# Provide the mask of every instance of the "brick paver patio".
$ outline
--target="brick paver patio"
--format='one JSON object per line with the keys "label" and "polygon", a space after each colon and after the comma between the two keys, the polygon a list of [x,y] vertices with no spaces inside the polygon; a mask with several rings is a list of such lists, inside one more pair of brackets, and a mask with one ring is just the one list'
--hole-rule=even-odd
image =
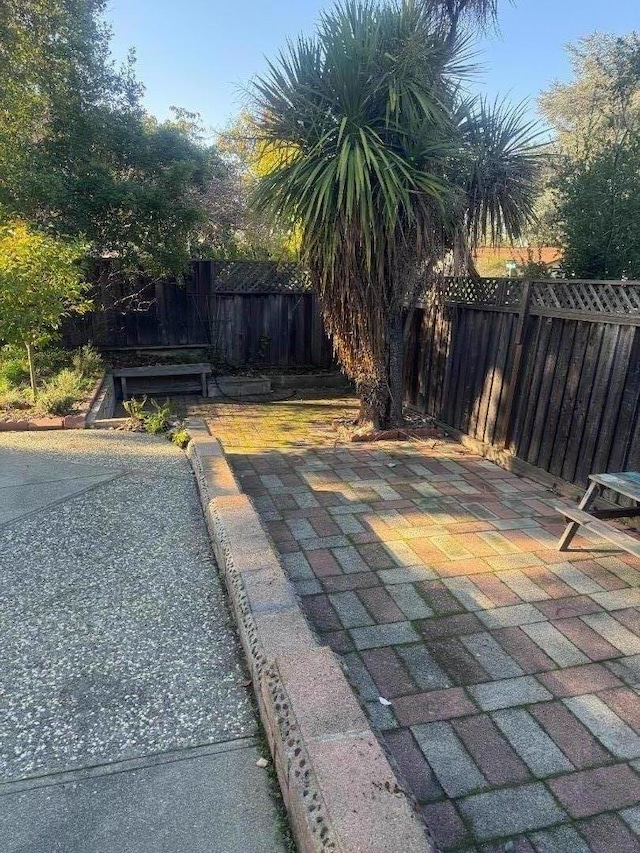
{"label": "brick paver patio", "polygon": [[554,496],[537,482],[515,476],[450,441],[367,445],[337,444],[330,420],[354,409],[354,401],[302,399],[269,406],[224,404],[198,408],[224,445],[243,489],[251,496],[321,638],[343,657],[354,687],[414,794],[439,845],[445,851],[569,853],[640,851],[640,561],[602,542],[577,536],[569,553],[555,550],[563,523],[551,506]]}

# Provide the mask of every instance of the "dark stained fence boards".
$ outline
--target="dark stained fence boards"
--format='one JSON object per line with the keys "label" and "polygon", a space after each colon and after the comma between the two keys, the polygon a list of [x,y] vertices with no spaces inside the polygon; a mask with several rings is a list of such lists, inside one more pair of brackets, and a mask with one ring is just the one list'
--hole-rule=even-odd
{"label": "dark stained fence boards", "polygon": [[[407,343],[405,374],[405,399],[421,411],[482,442],[507,449],[524,461],[580,486],[586,486],[588,473],[640,469],[640,320],[638,283],[584,283],[583,293],[578,282],[533,283],[534,299],[523,306],[513,284],[487,283],[488,297],[478,299],[467,285],[456,292],[454,285],[445,282],[441,296],[427,300],[413,313]],[[582,302],[594,305],[592,311],[581,307]],[[630,305],[627,314],[615,307]],[[498,304],[506,292],[505,304]]]}
{"label": "dark stained fence boards", "polygon": [[[523,460],[582,487],[590,472],[640,470],[640,282],[520,281],[491,279],[445,279],[427,286],[423,303],[412,312],[406,345],[405,393],[408,403],[484,443],[509,450]],[[331,347],[324,330],[319,302],[296,265],[255,262],[197,261],[183,286],[175,282],[139,282],[129,289],[103,272],[96,278],[96,302],[103,308],[64,324],[65,342],[74,347],[91,340],[101,348],[196,345],[210,348],[220,359],[235,365],[304,366],[329,367],[332,363]]]}
{"label": "dark stained fence boards", "polygon": [[65,323],[64,338],[67,345],[78,346],[90,341],[102,349],[196,346],[209,347],[217,357],[232,365],[257,364],[287,368],[310,366],[327,369],[333,365],[332,348],[324,329],[319,303],[315,295],[305,284],[294,265],[282,265],[258,262],[233,262],[199,261],[192,264],[191,273],[184,283],[169,281],[133,283],[128,288],[105,270],[97,278],[94,291],[94,302],[100,309]]}

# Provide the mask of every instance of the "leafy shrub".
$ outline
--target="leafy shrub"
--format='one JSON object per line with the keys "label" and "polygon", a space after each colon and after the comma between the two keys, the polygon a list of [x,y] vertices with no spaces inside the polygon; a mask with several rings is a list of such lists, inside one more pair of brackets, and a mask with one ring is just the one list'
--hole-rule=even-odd
{"label": "leafy shrub", "polygon": [[147,398],[145,395],[141,401],[139,401],[135,398],[130,398],[129,400],[123,401],[123,407],[129,418],[129,425],[131,429],[140,429],[143,425],[145,413],[144,408],[146,404]]}
{"label": "leafy shrub", "polygon": [[185,428],[179,428],[171,434],[171,442],[181,449],[185,449],[189,443],[191,437],[189,433]]}
{"label": "leafy shrub", "polygon": [[143,430],[150,434],[160,434],[168,431],[172,415],[171,402],[167,399],[163,405],[158,404],[154,399],[149,400],[153,411],[146,411],[147,396],[144,396],[140,402],[135,397],[123,402],[123,407],[129,417],[129,427],[133,430]]}
{"label": "leafy shrub", "polygon": [[100,354],[92,345],[87,344],[74,352],[72,356],[72,365],[74,370],[81,375],[88,378],[92,378],[98,375],[103,369],[103,362]]}
{"label": "leafy shrub", "polygon": [[143,421],[145,431],[150,434],[158,434],[166,432],[169,427],[169,422],[172,415],[172,411],[170,402],[168,398],[162,406],[152,399],[150,404],[155,408],[153,412],[144,414]]}
{"label": "leafy shrub", "polygon": [[23,410],[29,408],[31,404],[31,394],[24,388],[16,388],[13,384],[8,382],[0,374],[0,411],[8,411],[12,409]]}
{"label": "leafy shrub", "polygon": [[[7,355],[4,351],[0,357],[0,381],[4,380],[8,386],[12,386],[17,388],[29,380],[29,373],[28,362],[26,356],[20,357],[11,353]],[[5,350],[11,349],[6,346]]]}
{"label": "leafy shrub", "polygon": [[36,413],[44,415],[48,414],[63,415],[70,413],[78,401],[83,398],[86,390],[86,380],[77,371],[66,368],[46,383],[36,402]]}
{"label": "leafy shrub", "polygon": [[[49,346],[34,354],[35,365],[38,376],[43,379],[51,378],[60,371],[70,366],[70,356],[69,351],[59,347],[53,346]],[[25,362],[28,370],[28,363],[25,357]]]}

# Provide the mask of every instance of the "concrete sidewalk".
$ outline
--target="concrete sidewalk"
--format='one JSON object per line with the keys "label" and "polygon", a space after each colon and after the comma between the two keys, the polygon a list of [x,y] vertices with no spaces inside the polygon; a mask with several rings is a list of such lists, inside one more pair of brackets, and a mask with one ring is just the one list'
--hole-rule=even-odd
{"label": "concrete sidewalk", "polygon": [[163,440],[132,434],[95,432],[4,434],[0,443],[0,853],[172,853],[282,851],[288,849],[269,776],[255,765],[261,753],[256,718],[249,699],[240,654],[210,548],[191,470],[184,454]]}

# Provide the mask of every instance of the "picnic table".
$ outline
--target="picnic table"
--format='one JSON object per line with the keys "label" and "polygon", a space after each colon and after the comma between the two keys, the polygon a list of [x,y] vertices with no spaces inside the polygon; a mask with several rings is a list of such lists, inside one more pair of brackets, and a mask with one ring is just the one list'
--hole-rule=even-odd
{"label": "picnic table", "polygon": [[[190,364],[158,365],[152,366],[122,368],[114,369],[113,374],[114,378],[120,379],[123,401],[128,398],[127,380],[136,378],[159,377],[199,376],[199,383],[194,390],[200,389],[203,397],[207,397],[207,377],[212,371],[211,365],[207,363],[192,363]],[[170,386],[169,391],[178,390]],[[138,394],[146,391],[138,389]]]}
{"label": "picnic table", "polygon": [[640,557],[640,541],[632,536],[607,523],[606,519],[626,518],[640,516],[640,506],[623,507],[607,509],[596,509],[594,505],[602,490],[606,489],[640,503],[640,472],[622,472],[607,474],[589,474],[590,484],[577,507],[563,503],[555,504],[556,508],[569,522],[558,544],[558,550],[566,551],[581,525],[590,531],[611,542],[623,550]]}

